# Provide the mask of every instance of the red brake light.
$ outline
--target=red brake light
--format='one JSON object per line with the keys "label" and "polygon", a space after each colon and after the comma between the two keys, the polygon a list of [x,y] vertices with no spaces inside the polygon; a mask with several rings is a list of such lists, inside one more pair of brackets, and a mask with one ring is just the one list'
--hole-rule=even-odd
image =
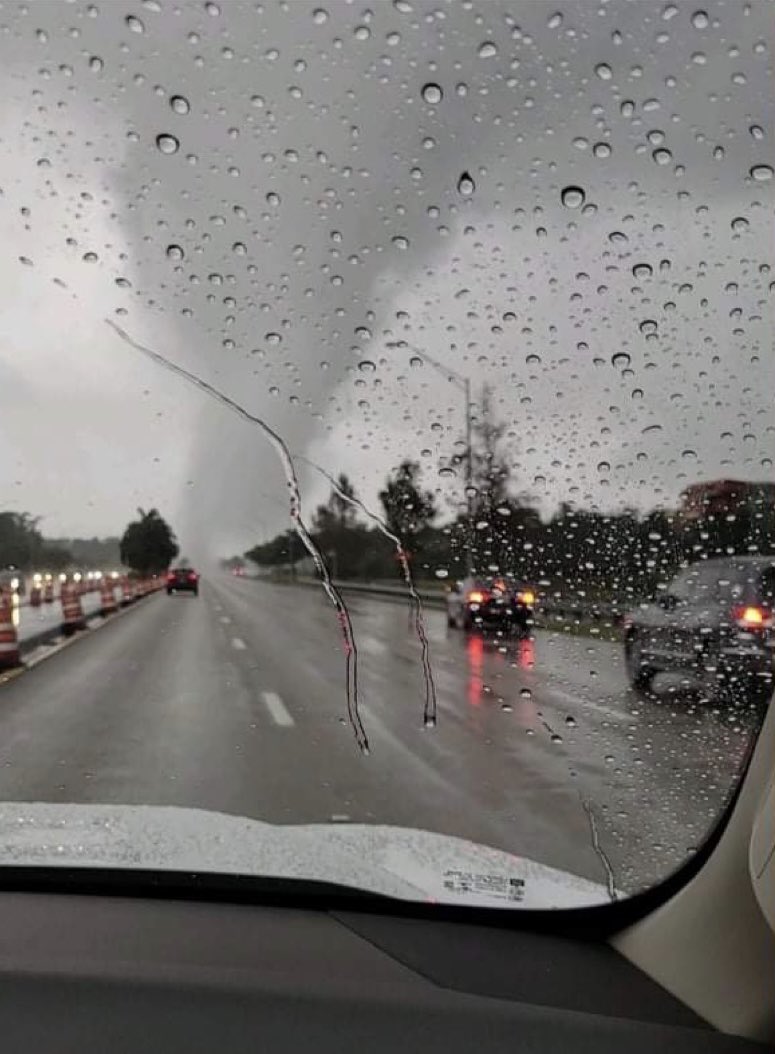
{"label": "red brake light", "polygon": [[755,629],[768,627],[772,625],[772,613],[766,609],[762,607],[754,605],[741,605],[733,609],[733,617],[736,623],[740,628],[747,629]]}
{"label": "red brake light", "polygon": [[175,577],[176,577],[174,572],[168,572],[166,578],[167,576],[167,581],[171,581],[175,579]]}
{"label": "red brake light", "polygon": [[194,572],[189,572],[188,577],[189,581],[196,581],[197,579],[197,574]]}

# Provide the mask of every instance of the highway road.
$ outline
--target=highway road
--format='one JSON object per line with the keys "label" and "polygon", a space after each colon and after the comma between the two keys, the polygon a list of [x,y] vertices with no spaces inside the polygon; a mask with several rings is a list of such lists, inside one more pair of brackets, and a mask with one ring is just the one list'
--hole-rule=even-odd
{"label": "highway road", "polygon": [[322,592],[214,573],[203,580],[199,597],[154,595],[0,686],[0,800],[173,804],[225,811],[278,823],[359,822],[411,826],[462,836],[605,882],[610,868],[618,888],[631,891],[665,876],[698,846],[724,804],[749,745],[751,729],[724,712],[698,707],[683,696],[641,701],[626,687],[619,646],[546,632],[505,646],[447,629],[443,611],[425,612],[432,667],[438,698],[438,727],[422,727],[424,687],[419,644],[404,605],[360,596],[348,601],[358,648],[361,712],[371,745],[368,757],[360,752],[346,718],[344,656],[336,615]]}

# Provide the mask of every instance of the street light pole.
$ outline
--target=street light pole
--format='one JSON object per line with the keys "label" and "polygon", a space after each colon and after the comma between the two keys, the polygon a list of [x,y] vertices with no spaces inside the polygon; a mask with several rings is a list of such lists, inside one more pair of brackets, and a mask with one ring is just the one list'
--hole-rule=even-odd
{"label": "street light pole", "polygon": [[471,385],[470,380],[467,376],[464,380],[466,434],[466,497],[468,537],[466,547],[466,569],[468,577],[472,576],[473,566],[472,550],[473,546],[473,487],[472,418]]}
{"label": "street light pole", "polygon": [[473,536],[473,478],[472,435],[472,406],[470,378],[439,362],[427,353],[403,340],[387,342],[386,347],[392,349],[407,349],[445,376],[447,380],[463,391],[465,402],[464,406],[465,420],[466,454],[465,482],[468,536],[466,547],[466,571],[470,577],[473,570],[472,548]]}

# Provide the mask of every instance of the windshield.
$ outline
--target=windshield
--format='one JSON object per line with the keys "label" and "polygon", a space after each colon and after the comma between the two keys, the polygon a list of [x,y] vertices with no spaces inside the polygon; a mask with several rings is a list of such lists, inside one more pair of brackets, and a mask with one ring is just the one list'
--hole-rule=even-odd
{"label": "windshield", "polygon": [[[297,873],[423,899],[553,907],[626,897],[657,884],[698,851],[729,801],[772,694],[773,630],[770,609],[747,606],[726,623],[671,619],[652,600],[666,590],[725,589],[735,558],[775,554],[773,295],[773,6],[762,2],[539,3],[468,0],[99,2],[4,4],[0,16],[2,139],[2,506],[0,510],[0,861],[132,863],[135,806],[157,833],[134,849],[155,866],[262,873]],[[58,856],[51,827],[80,833]]]}

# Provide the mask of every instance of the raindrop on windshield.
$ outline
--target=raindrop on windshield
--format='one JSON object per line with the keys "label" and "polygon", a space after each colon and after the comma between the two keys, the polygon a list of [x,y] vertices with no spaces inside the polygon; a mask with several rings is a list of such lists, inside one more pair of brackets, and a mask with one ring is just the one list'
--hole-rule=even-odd
{"label": "raindrop on windshield", "polygon": [[612,152],[612,149],[609,143],[602,141],[593,144],[593,155],[599,159],[604,159],[610,157]]}
{"label": "raindrop on windshield", "polygon": [[557,12],[551,15],[547,21],[547,26],[552,29],[559,28],[562,24],[563,20],[563,16],[561,12]]}
{"label": "raindrop on windshield", "polygon": [[627,352],[620,351],[613,354],[611,361],[612,365],[617,368],[623,368],[629,365],[631,361],[631,357]]}
{"label": "raindrop on windshield", "polygon": [[137,17],[133,15],[127,15],[124,20],[127,27],[133,32],[140,34],[145,31],[144,23]]}
{"label": "raindrop on windshield", "polygon": [[409,240],[403,236],[397,235],[392,238],[392,244],[397,248],[401,250],[405,250],[409,248]]}
{"label": "raindrop on windshield", "polygon": [[433,105],[437,104],[443,99],[443,93],[441,88],[437,83],[430,82],[423,85],[421,92],[423,100],[427,103]]}
{"label": "raindrop on windshield", "polygon": [[561,199],[562,203],[565,207],[573,209],[578,208],[585,203],[585,191],[580,187],[571,185],[565,187],[561,192]]}
{"label": "raindrop on windshield", "polygon": [[769,181],[773,176],[773,168],[767,164],[760,164],[750,168],[750,175],[755,181],[760,182]]}
{"label": "raindrop on windshield", "polygon": [[692,14],[691,19],[692,25],[697,29],[704,29],[708,27],[709,23],[709,19],[707,13],[702,10],[697,10]]}
{"label": "raindrop on windshield", "polygon": [[94,55],[89,58],[89,69],[94,72],[98,72],[102,70],[104,66],[103,60],[98,56]]}
{"label": "raindrop on windshield", "polygon": [[749,130],[752,137],[758,140],[764,139],[764,131],[762,127],[755,124],[751,125]]}
{"label": "raindrop on windshield", "polygon": [[608,81],[612,79],[613,73],[611,67],[605,63],[598,63],[595,67],[595,74],[602,80]]}
{"label": "raindrop on windshield", "polygon": [[166,249],[166,256],[173,261],[179,261],[183,259],[185,254],[180,245],[176,244],[169,244]]}
{"label": "raindrop on windshield", "polygon": [[749,222],[745,217],[739,216],[734,218],[733,218],[730,225],[732,230],[737,233],[743,232],[749,228]]}
{"label": "raindrop on windshield", "polygon": [[181,95],[173,95],[170,99],[170,106],[175,113],[182,115],[188,114],[190,110],[190,105],[187,99]]}
{"label": "raindrop on windshield", "polygon": [[465,171],[458,178],[457,189],[460,194],[465,197],[470,197],[475,192],[475,183],[469,172]]}
{"label": "raindrop on windshield", "polygon": [[327,11],[323,8],[318,8],[313,11],[312,16],[314,23],[318,25],[321,25],[327,22],[329,16]]}
{"label": "raindrop on windshield", "polygon": [[634,265],[632,269],[633,276],[637,279],[643,279],[651,276],[653,272],[651,265],[647,263],[639,263]]}
{"label": "raindrop on windshield", "polygon": [[669,164],[672,160],[672,153],[666,148],[660,148],[653,151],[652,156],[654,161],[658,164],[663,166]]}
{"label": "raindrop on windshield", "polygon": [[179,149],[180,144],[178,139],[173,135],[166,133],[161,133],[156,138],[156,147],[163,153],[169,155],[176,153]]}
{"label": "raindrop on windshield", "polygon": [[498,50],[495,44],[491,41],[485,41],[478,47],[478,56],[481,58],[491,58],[497,56]]}

